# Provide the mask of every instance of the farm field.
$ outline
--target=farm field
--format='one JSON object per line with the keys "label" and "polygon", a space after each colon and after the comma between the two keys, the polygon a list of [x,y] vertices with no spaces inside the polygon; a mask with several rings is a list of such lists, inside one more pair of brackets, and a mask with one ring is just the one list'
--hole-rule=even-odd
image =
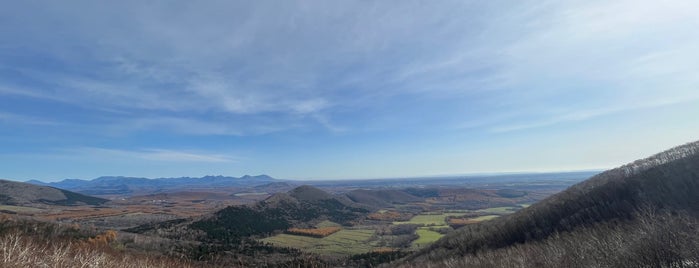
{"label": "farm field", "polygon": [[11,211],[11,212],[20,213],[30,213],[43,212],[44,210],[39,208],[27,207],[22,206],[6,205],[0,205],[0,210]]}
{"label": "farm field", "polygon": [[[447,217],[458,217],[466,215],[466,211],[462,212],[455,212],[436,214],[426,214],[416,215],[408,221],[401,221],[393,222],[394,225],[405,224],[415,224],[423,226],[417,229],[415,234],[419,237],[411,243],[411,248],[418,249],[427,246],[441,238],[444,235],[436,231],[435,228],[451,228],[446,221]],[[466,221],[473,223],[490,220],[496,218],[500,215],[512,213],[511,207],[497,207],[490,209],[478,210],[478,212],[482,212],[495,214],[499,215],[487,215],[469,218]]]}
{"label": "farm field", "polygon": [[423,214],[417,215],[413,217],[408,221],[397,221],[392,224],[416,224],[424,226],[445,226],[447,225],[446,221],[446,217],[453,216],[462,216],[466,213],[442,213],[440,214]]}
{"label": "farm field", "polygon": [[427,246],[433,243],[439,239],[444,235],[434,231],[424,228],[420,228],[416,230],[416,234],[420,237],[419,238],[412,242],[412,248],[417,249]]}
{"label": "farm field", "polygon": [[[288,233],[278,235],[262,239],[261,241],[273,244],[276,246],[294,248],[307,252],[316,253],[326,255],[349,255],[369,252],[383,247],[372,240],[375,231],[370,226],[358,229],[343,229],[337,232],[322,238]],[[437,229],[444,228],[451,228],[447,225],[446,218],[452,216],[463,216],[466,212],[453,212],[451,213],[437,213],[416,215],[408,221],[393,222],[393,225],[410,224],[421,225],[415,231],[417,239],[409,243],[411,249],[418,249],[430,245],[443,236]],[[486,215],[468,219],[472,222],[478,222],[492,219],[498,217],[498,215]],[[330,221],[324,221],[316,225],[319,228],[329,228],[338,227],[339,225]]]}
{"label": "farm field", "polygon": [[337,223],[327,220],[325,220],[317,224],[316,225],[317,228],[337,227],[341,227],[341,225]]}
{"label": "farm field", "polygon": [[477,222],[490,220],[496,218],[500,216],[496,215],[487,215],[485,216],[481,216],[473,218],[469,219]]}
{"label": "farm field", "polygon": [[520,207],[511,207],[507,206],[509,207],[496,207],[478,210],[476,211],[485,213],[503,215],[512,213],[522,208]]}
{"label": "farm field", "polygon": [[365,253],[372,251],[375,247],[367,242],[374,234],[374,230],[368,229],[344,229],[323,238],[317,238],[305,236],[286,234],[281,234],[271,237],[261,239],[261,241],[270,243],[280,247],[286,247],[299,249],[303,251],[327,255],[348,255]]}

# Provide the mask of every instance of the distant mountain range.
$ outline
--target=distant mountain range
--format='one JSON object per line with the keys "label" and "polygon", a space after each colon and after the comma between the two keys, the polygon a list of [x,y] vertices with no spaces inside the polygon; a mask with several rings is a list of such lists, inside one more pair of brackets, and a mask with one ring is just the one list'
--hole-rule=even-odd
{"label": "distant mountain range", "polygon": [[[250,190],[268,192],[282,192],[299,185],[311,185],[323,188],[329,187],[338,188],[371,189],[394,188],[415,188],[435,186],[448,186],[478,188],[491,188],[497,185],[504,187],[514,187],[525,191],[531,184],[537,183],[536,188],[541,188],[542,182],[552,189],[563,189],[598,173],[594,171],[580,171],[577,172],[508,174],[481,176],[457,176],[393,179],[349,180],[281,180],[265,175],[235,177],[227,176],[206,176],[199,178],[188,177],[168,178],[157,178],[153,179],[137,177],[113,176],[105,176],[91,180],[67,179],[57,182],[44,182],[36,180],[25,181],[35,185],[54,187],[90,195],[105,196],[126,196],[156,194],[166,192],[188,191],[195,190],[226,190],[226,188],[246,188]],[[352,196],[358,203],[372,202],[385,203],[385,199],[389,199],[393,202],[411,197],[400,197],[401,193],[389,192],[381,193],[370,198],[366,193],[358,192]],[[389,197],[381,196],[384,194],[392,195]]]}
{"label": "distant mountain range", "polygon": [[127,195],[137,193],[153,193],[165,191],[172,191],[198,189],[207,189],[227,187],[253,187],[278,182],[284,182],[265,175],[260,175],[254,176],[247,175],[240,177],[218,176],[206,176],[199,178],[186,177],[174,178],[159,178],[153,179],[133,177],[113,176],[109,176],[101,177],[91,180],[68,179],[57,182],[53,182],[47,183],[36,180],[27,181],[27,183],[43,186],[48,186],[77,192],[90,195]]}

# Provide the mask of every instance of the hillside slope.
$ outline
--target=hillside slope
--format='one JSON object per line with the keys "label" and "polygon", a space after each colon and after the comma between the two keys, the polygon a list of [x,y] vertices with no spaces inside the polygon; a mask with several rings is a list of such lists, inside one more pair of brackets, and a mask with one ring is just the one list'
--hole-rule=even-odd
{"label": "hillside slope", "polygon": [[423,200],[404,191],[398,190],[365,190],[354,190],[347,193],[346,194],[347,197],[354,202],[377,208],[386,207],[390,206],[393,204],[403,204],[411,202],[415,202]]}
{"label": "hillside slope", "polygon": [[[582,241],[596,234],[599,241],[607,241],[612,233],[627,240],[636,235],[641,226],[649,226],[662,227],[661,222],[674,222],[681,218],[679,227],[675,229],[662,229],[668,235],[678,235],[687,233],[685,229],[690,229],[699,210],[699,142],[692,142],[621,167],[604,172],[512,215],[488,222],[465,227],[445,237],[430,247],[408,258],[411,263],[431,263],[435,262],[445,264],[445,260],[494,254],[501,249],[505,251],[535,245],[563,243],[562,236],[571,236]],[[653,265],[662,265],[663,260],[671,263],[683,253],[658,257]],[[693,251],[693,245],[676,245],[677,252]],[[673,246],[659,244],[656,251]],[[548,256],[554,259],[566,255],[557,256]],[[542,263],[537,266],[547,266]]]}
{"label": "hillside slope", "polygon": [[32,206],[44,204],[53,205],[78,205],[82,204],[93,205],[99,205],[109,201],[105,199],[89,196],[64,190],[46,186],[39,186],[27,183],[17,182],[4,180],[0,180],[0,204],[9,205],[28,206]]}

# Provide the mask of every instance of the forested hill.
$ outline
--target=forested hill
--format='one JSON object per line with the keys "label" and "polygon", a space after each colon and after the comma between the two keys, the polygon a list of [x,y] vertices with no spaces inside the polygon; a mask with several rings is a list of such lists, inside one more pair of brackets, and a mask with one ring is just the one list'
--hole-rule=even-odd
{"label": "forested hill", "polygon": [[249,205],[227,207],[203,218],[190,221],[179,221],[140,226],[129,231],[140,233],[163,232],[162,229],[174,230],[169,236],[176,237],[182,233],[187,233],[191,230],[199,230],[204,232],[206,237],[198,238],[209,242],[218,243],[227,243],[236,242],[251,236],[265,236],[277,231],[282,231],[292,227],[312,226],[316,223],[326,219],[342,224],[347,225],[371,212],[364,207],[354,204],[341,196],[334,196],[312,186],[300,186],[286,193],[277,193],[262,201]]}
{"label": "forested hill", "polygon": [[[546,240],[550,244],[558,243],[561,234],[574,234],[583,239],[600,230],[606,228],[621,235],[633,235],[639,224],[654,225],[653,221],[659,221],[654,215],[683,215],[692,220],[699,213],[699,142],[693,142],[666,151],[621,167],[604,172],[514,214],[491,221],[462,228],[445,237],[430,247],[409,257],[411,263],[421,262],[442,263],[448,259],[464,261],[464,265],[469,264],[464,256],[470,256],[477,260],[485,254],[495,254],[496,250],[508,251],[516,247],[520,248]],[[676,245],[677,249],[675,253],[666,255],[675,257],[659,257],[658,262],[666,261],[670,263],[686,250],[693,251],[693,245]],[[685,230],[664,230],[676,235]],[[663,248],[669,249],[673,245],[664,245],[660,244],[656,250]],[[609,238],[605,234],[598,240],[605,241]],[[578,250],[582,252],[584,249],[581,245]],[[554,260],[557,256],[547,256]],[[608,259],[616,256],[609,255]]]}
{"label": "forested hill", "polygon": [[10,181],[4,180],[0,180],[0,205],[18,205],[25,206],[48,205],[101,205],[109,200],[85,195],[48,186],[39,186],[27,183]]}

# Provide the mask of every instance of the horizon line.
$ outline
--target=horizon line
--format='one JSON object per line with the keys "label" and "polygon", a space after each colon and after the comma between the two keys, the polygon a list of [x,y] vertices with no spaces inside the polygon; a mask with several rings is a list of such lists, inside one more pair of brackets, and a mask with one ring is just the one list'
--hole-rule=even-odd
{"label": "horizon line", "polygon": [[37,179],[31,179],[21,180],[13,178],[0,178],[0,180],[7,180],[21,182],[38,181],[44,183],[51,183],[69,180],[75,180],[90,181],[105,177],[112,177],[133,178],[148,179],[150,180],[161,179],[192,178],[215,177],[224,177],[241,178],[247,176],[255,177],[258,176],[268,176],[276,180],[293,181],[305,182],[310,181],[349,181],[372,180],[386,180],[409,179],[432,179],[443,178],[466,177],[475,177],[479,176],[490,177],[506,175],[548,174],[563,173],[602,172],[610,168],[591,168],[589,169],[559,170],[516,171],[488,172],[474,172],[464,173],[442,174],[420,175],[399,176],[381,177],[365,177],[343,178],[323,178],[319,177],[313,178],[286,178],[273,176],[266,174],[251,175],[245,174],[241,176],[219,175],[190,176],[168,177],[143,177],[135,176],[113,175],[108,175],[100,176],[90,179],[65,178],[56,180],[48,181]]}

